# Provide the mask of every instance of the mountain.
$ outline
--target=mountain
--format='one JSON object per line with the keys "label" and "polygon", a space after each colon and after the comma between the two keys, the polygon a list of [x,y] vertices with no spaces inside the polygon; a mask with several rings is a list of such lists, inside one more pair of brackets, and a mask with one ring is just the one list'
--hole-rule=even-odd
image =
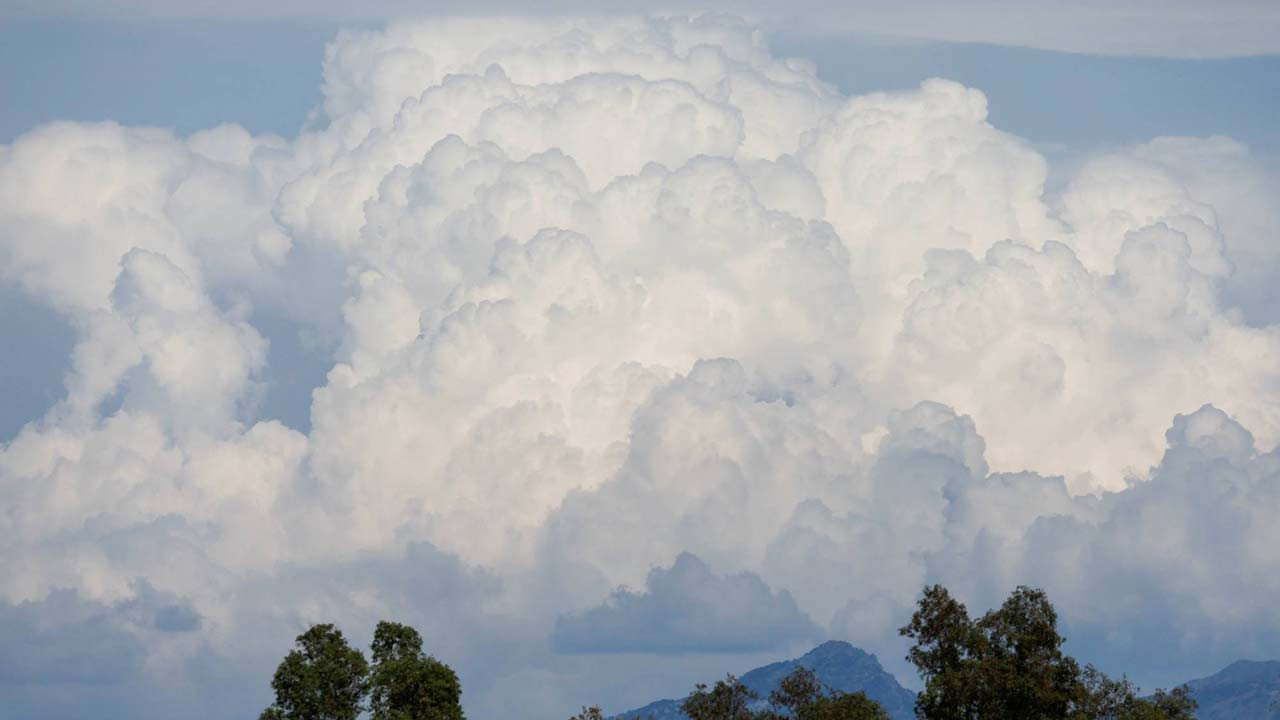
{"label": "mountain", "polygon": [[1196,717],[1200,720],[1280,720],[1280,662],[1275,661],[1263,662],[1242,660],[1236,662],[1214,675],[1188,682],[1193,694],[1199,705]]}
{"label": "mountain", "polygon": [[[775,663],[751,670],[740,677],[740,681],[759,695],[758,705],[763,706],[767,701],[769,693],[776,688],[781,680],[798,666],[811,668],[822,683],[836,690],[846,692],[862,691],[885,707],[893,720],[913,720],[915,693],[902,687],[893,676],[883,669],[874,655],[865,652],[846,642],[830,641],[820,645],[799,658]],[[639,720],[652,716],[657,720],[686,720],[686,716],[680,711],[681,700],[665,699],[613,716],[613,720]]]}

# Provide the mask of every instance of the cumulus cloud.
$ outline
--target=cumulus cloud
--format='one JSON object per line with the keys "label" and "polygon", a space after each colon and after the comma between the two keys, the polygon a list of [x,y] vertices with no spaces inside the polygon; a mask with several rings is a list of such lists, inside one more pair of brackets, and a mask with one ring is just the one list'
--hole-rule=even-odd
{"label": "cumulus cloud", "polygon": [[605,604],[558,619],[552,639],[558,651],[577,653],[640,652],[662,653],[683,652],[741,652],[782,649],[795,642],[821,638],[821,631],[798,607],[788,592],[775,592],[752,572],[726,576],[717,575],[696,556],[682,552],[669,569],[656,568],[649,572],[643,593],[622,588],[613,592]]}
{"label": "cumulus cloud", "polygon": [[[1141,666],[1133,650],[1154,643],[1196,666],[1280,649],[1280,624],[1257,597],[1273,579],[1280,394],[1274,175],[1231,139],[1167,138],[1089,158],[1050,192],[1048,162],[1030,144],[991,125],[983,93],[939,78],[909,91],[843,98],[809,64],[773,56],[756,27],[733,18],[444,19],[341,32],[325,53],[323,121],[294,138],[259,137],[228,125],[180,138],[165,130],[63,122],[37,128],[0,149],[0,281],[75,329],[63,398],[0,448],[0,593],[6,624],[111,628],[84,657],[125,656],[113,699],[162,682],[167,703],[194,693],[207,716],[254,712],[272,666],[306,622],[336,620],[357,640],[381,617],[417,622],[437,655],[461,668],[470,713],[497,717],[515,696],[533,716],[553,716],[602,694],[639,701],[619,678],[642,671],[685,690],[691,673],[716,676],[729,649],[748,658],[822,633],[852,639],[885,658],[902,656],[895,634],[923,582],[945,581],[979,607],[1024,581],[1046,585],[1092,659],[1167,683],[1184,678]],[[297,354],[329,370],[287,425],[262,410]],[[46,666],[16,680],[37,708],[43,683],[75,685]],[[700,649],[658,669],[621,655]],[[121,716],[166,716],[160,702],[121,710]],[[76,638],[47,637],[68,653]]]}

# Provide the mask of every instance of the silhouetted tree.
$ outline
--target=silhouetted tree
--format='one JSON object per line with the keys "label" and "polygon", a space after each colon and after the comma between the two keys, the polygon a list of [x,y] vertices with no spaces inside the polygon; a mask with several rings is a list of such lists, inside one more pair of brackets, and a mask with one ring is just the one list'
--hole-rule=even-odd
{"label": "silhouetted tree", "polygon": [[445,664],[423,653],[421,635],[411,626],[384,621],[377,624],[372,645],[372,669],[369,680],[369,707],[372,720],[463,720],[464,716],[460,703],[461,689],[457,675]]}
{"label": "silhouetted tree", "polygon": [[604,720],[604,716],[600,708],[596,706],[590,707],[583,707],[581,712],[569,718],[569,720]]}
{"label": "silhouetted tree", "polygon": [[369,668],[363,654],[348,645],[340,630],[331,624],[319,624],[312,627],[296,638],[296,646],[279,665],[270,684],[275,692],[275,703],[260,715],[260,720],[355,720],[360,713]]}

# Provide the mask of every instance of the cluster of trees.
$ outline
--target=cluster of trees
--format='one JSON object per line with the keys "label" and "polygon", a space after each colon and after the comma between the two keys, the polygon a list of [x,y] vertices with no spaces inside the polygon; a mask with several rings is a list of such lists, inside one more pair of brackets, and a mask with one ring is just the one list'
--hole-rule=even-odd
{"label": "cluster of trees", "polygon": [[[1197,705],[1186,686],[1144,698],[1127,678],[1111,679],[1092,666],[1082,666],[1061,651],[1065,640],[1057,631],[1057,614],[1043,591],[1019,586],[1001,606],[976,619],[941,586],[926,587],[910,622],[898,632],[914,641],[907,658],[916,667],[927,685],[914,704],[918,720],[1193,720]],[[757,695],[731,675],[711,687],[699,684],[683,703],[682,711],[693,720],[889,720],[885,709],[862,693],[845,693],[823,687],[811,670],[801,667],[787,677],[769,697],[768,707],[753,710]],[[569,720],[604,720],[598,708],[589,708]]]}
{"label": "cluster of trees", "polygon": [[315,625],[296,638],[295,647],[278,666],[271,683],[276,701],[262,713],[259,720],[356,720],[366,709],[373,720],[465,720],[460,703],[461,687],[455,671],[422,651],[422,637],[415,629],[406,625],[384,621],[377,625],[371,647],[371,664],[359,650],[349,646],[340,630],[331,624]]}
{"label": "cluster of trees", "polygon": [[[700,682],[680,706],[684,714],[694,720],[889,720],[889,716],[881,706],[861,692],[847,693],[823,686],[812,669],[799,667],[781,681],[778,688],[770,693],[768,708],[753,710],[752,706],[759,695],[730,674],[710,687]],[[568,720],[604,720],[604,716],[598,707],[589,707]]]}
{"label": "cluster of trees", "polygon": [[[914,641],[907,657],[925,680],[925,689],[916,698],[915,713],[922,720],[1193,720],[1197,705],[1185,686],[1143,698],[1126,678],[1112,679],[1091,666],[1083,667],[1061,651],[1065,639],[1057,632],[1057,614],[1043,591],[1019,586],[1001,606],[976,619],[940,585],[926,588],[909,623],[898,632]],[[369,663],[332,624],[315,625],[297,638],[295,647],[280,664],[271,683],[276,699],[259,720],[355,720],[367,710],[372,720],[464,720],[459,679],[450,667],[423,653],[419,632],[399,623],[380,622],[375,631]],[[812,669],[800,667],[782,680],[763,708],[756,693],[731,675],[709,687],[699,683],[681,705],[691,720],[889,720],[885,709],[861,692],[847,693],[823,686]],[[605,720],[600,708],[591,706],[569,720]]]}
{"label": "cluster of trees", "polygon": [[752,713],[749,701],[756,699],[756,694],[732,676],[728,676],[710,689],[700,683],[683,703],[682,710],[693,720],[718,720],[725,717],[734,720],[782,720],[789,717],[798,720],[889,720],[889,716],[881,706],[862,692],[847,693],[823,686],[812,669],[799,667],[781,681],[778,688],[770,693],[768,707]]}

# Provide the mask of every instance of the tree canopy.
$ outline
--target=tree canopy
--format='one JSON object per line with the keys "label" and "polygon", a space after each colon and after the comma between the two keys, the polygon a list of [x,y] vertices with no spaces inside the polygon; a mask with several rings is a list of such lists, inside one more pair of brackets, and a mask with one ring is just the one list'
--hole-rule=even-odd
{"label": "tree canopy", "polygon": [[797,720],[889,720],[889,716],[882,706],[860,691],[849,693],[824,687],[812,669],[801,666],[781,680],[778,687],[769,696],[771,708],[757,716],[762,720],[793,718]]}
{"label": "tree canopy", "polygon": [[915,641],[906,658],[916,667],[927,684],[914,705],[920,720],[1132,720],[1180,720],[1193,718],[1196,705],[1185,686],[1169,692],[1159,691],[1150,698],[1139,698],[1135,687],[1127,679],[1113,680],[1091,666],[1084,668],[1061,650],[1065,640],[1057,631],[1057,613],[1042,590],[1019,586],[1000,607],[973,621],[964,606],[939,584],[926,588],[909,623],[899,633]]}
{"label": "tree canopy", "polygon": [[260,715],[260,720],[355,720],[367,709],[372,720],[465,720],[460,702],[461,688],[457,676],[450,667],[423,652],[421,635],[411,626],[383,621],[376,627],[371,648],[372,668],[361,652],[348,644],[340,631],[332,624],[316,624],[296,638],[296,644],[276,669],[271,685],[275,693],[275,702]]}
{"label": "tree canopy", "polygon": [[881,706],[861,692],[847,693],[823,686],[812,669],[801,666],[782,679],[778,688],[770,693],[768,708],[753,709],[753,702],[759,699],[757,694],[731,674],[711,687],[704,684],[696,685],[694,691],[682,702],[681,710],[692,720],[886,720],[890,717]]}
{"label": "tree canopy", "polygon": [[276,701],[260,716],[261,720],[355,720],[361,712],[368,666],[363,654],[349,645],[340,630],[331,624],[319,624],[296,637],[295,646],[278,666],[271,683]]}
{"label": "tree canopy", "polygon": [[422,638],[416,630],[406,625],[384,621],[377,624],[371,649],[373,664],[369,682],[369,707],[372,720],[462,720],[464,716],[460,703],[461,689],[457,676],[451,668],[432,657],[425,655],[422,649]]}
{"label": "tree canopy", "polygon": [[718,681],[709,690],[707,685],[700,683],[696,685],[694,691],[683,701],[681,709],[692,720],[752,720],[755,716],[750,707],[751,701],[757,699],[758,695],[732,675],[727,675],[725,679]]}

